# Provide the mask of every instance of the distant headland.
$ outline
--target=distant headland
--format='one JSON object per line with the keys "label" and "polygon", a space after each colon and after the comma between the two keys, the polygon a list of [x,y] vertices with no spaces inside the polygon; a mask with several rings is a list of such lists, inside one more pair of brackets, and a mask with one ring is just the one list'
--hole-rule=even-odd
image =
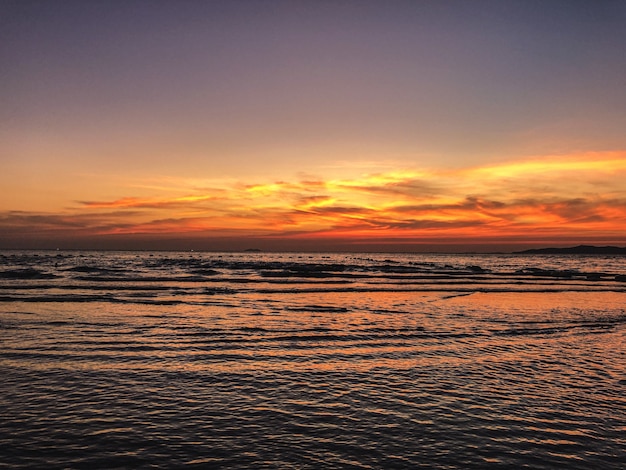
{"label": "distant headland", "polygon": [[574,247],[558,248],[548,248],[532,249],[515,252],[515,254],[544,254],[551,255],[555,254],[588,255],[626,255],[626,247],[608,246],[579,245]]}

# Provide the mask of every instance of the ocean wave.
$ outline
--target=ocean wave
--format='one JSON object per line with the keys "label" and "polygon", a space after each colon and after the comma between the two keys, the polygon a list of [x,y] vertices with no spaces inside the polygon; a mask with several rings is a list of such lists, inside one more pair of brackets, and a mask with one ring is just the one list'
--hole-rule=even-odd
{"label": "ocean wave", "polygon": [[0,271],[0,279],[15,280],[28,280],[51,279],[58,278],[59,276],[48,272],[35,269],[27,267],[9,270]]}

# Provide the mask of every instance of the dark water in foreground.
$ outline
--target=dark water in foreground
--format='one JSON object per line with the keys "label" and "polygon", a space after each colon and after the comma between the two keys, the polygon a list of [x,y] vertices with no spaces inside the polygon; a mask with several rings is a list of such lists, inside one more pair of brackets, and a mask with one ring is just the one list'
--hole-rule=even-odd
{"label": "dark water in foreground", "polygon": [[622,469],[626,459],[626,257],[391,255],[361,255],[45,252],[0,252],[0,468],[348,468],[359,469],[438,468]]}

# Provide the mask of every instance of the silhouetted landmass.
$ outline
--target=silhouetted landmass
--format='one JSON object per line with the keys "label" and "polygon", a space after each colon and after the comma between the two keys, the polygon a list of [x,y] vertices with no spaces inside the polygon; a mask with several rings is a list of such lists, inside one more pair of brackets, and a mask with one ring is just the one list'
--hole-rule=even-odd
{"label": "silhouetted landmass", "polygon": [[580,245],[579,246],[563,248],[548,248],[532,249],[516,252],[516,254],[548,254],[546,255],[559,254],[586,255],[626,255],[626,247]]}

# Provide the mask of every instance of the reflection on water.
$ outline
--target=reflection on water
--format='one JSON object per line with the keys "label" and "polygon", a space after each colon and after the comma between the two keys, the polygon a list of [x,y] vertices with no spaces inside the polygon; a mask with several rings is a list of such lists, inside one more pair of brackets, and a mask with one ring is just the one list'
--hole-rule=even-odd
{"label": "reflection on water", "polygon": [[624,258],[594,259],[479,256],[458,258],[379,255],[258,255],[95,253],[73,254],[5,252],[0,277],[0,364],[1,374],[0,468],[518,468],[621,468],[626,454],[626,285],[616,278],[626,272]]}

